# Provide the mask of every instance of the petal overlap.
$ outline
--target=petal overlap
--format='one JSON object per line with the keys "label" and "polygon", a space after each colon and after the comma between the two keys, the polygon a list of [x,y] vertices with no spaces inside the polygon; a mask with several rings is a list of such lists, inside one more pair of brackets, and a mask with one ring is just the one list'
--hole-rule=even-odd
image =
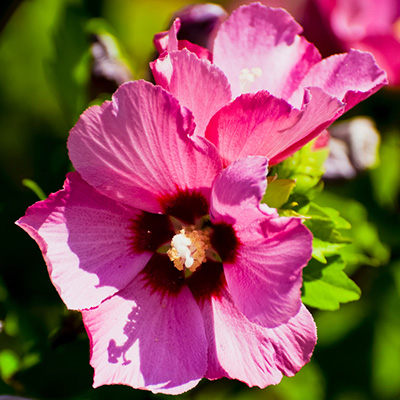
{"label": "petal overlap", "polygon": [[224,262],[224,271],[228,288],[236,305],[249,320],[270,328],[285,323],[298,312],[301,305],[300,290],[302,283],[302,271],[311,257],[312,243],[312,235],[299,219],[278,217],[276,211],[264,205],[259,205],[266,188],[266,159],[262,157],[248,157],[233,163],[216,178],[213,187],[210,209],[211,220],[215,223],[231,223],[240,244],[233,259]]}
{"label": "petal overlap", "polygon": [[[203,136],[207,125],[212,116],[221,108],[231,101],[231,92],[229,82],[221,70],[207,60],[201,60],[194,54],[185,49],[181,51],[172,51],[164,57],[158,59],[151,64],[156,83],[168,91],[179,100],[180,104],[186,107],[192,111],[196,125],[195,132]],[[192,84],[195,80],[196,84]]]}
{"label": "petal overlap", "polygon": [[162,212],[159,197],[177,193],[177,189],[197,189],[204,190],[204,196],[209,196],[208,190],[214,177],[221,169],[220,158],[215,148],[201,137],[191,136],[194,129],[193,117],[190,112],[182,108],[174,97],[162,89],[144,81],[127,82],[121,86],[114,95],[112,102],[105,102],[102,107],[95,106],[90,108],[84,113],[71,131],[68,142],[69,155],[74,166],[84,179],[102,193],[122,203],[150,212]]}
{"label": "petal overlap", "polygon": [[244,381],[250,386],[258,386],[263,388],[269,385],[279,383],[282,377],[282,373],[292,377],[310,358],[316,342],[316,328],[312,316],[303,305],[295,315],[285,324],[272,328],[265,328],[251,322],[238,310],[228,292],[224,291],[223,296],[210,298],[210,301],[200,304],[206,326],[206,332],[209,343],[209,368],[206,375],[210,379],[217,379],[223,377],[228,377]]}

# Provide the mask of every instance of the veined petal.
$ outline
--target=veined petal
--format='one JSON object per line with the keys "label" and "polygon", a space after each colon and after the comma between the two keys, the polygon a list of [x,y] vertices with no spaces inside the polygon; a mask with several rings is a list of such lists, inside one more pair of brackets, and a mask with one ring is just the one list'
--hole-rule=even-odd
{"label": "veined petal", "polygon": [[206,333],[209,344],[209,365],[206,377],[210,379],[216,379],[224,377],[241,380],[251,386],[258,386],[263,388],[269,385],[279,383],[283,375],[292,376],[298,371],[309,361],[316,342],[316,327],[311,315],[302,304],[298,313],[285,323],[274,328],[265,328],[251,322],[238,310],[227,291],[222,296],[214,297],[200,304],[206,328]]}
{"label": "veined petal", "polygon": [[149,251],[136,252],[133,245],[134,233],[131,229],[132,221],[138,214],[139,210],[119,205],[114,201],[100,194],[80,178],[78,173],[69,173],[63,190],[50,195],[48,199],[35,204],[28,209],[25,216],[16,222],[38,243],[48,267],[51,280],[68,308],[75,309],[95,307],[102,301],[125,287],[146,264],[152,255]]}
{"label": "veined petal", "polygon": [[257,93],[241,95],[232,102],[224,107],[213,116],[207,128],[205,137],[213,143],[218,149],[225,166],[238,159],[250,155],[257,155],[266,156],[269,160],[269,164],[273,165],[288,157],[315,137],[343,113],[344,105],[337,99],[328,95],[318,88],[311,88],[306,94],[301,110],[294,108],[285,100],[276,98],[266,91],[261,91]]}
{"label": "veined petal", "polygon": [[237,307],[250,320],[267,327],[274,327],[286,322],[297,313],[301,304],[300,293],[302,282],[301,271],[311,257],[312,247],[312,235],[299,219],[278,217],[276,211],[265,206],[261,208],[259,204],[266,187],[266,160],[261,157],[248,157],[232,164],[217,177],[213,185],[210,210],[212,224],[229,223],[234,230],[239,244],[233,257],[223,261],[224,272],[228,288]]}
{"label": "veined petal", "polygon": [[387,83],[386,72],[379,68],[371,54],[362,52],[357,50],[351,50],[347,53],[336,55],[327,58],[312,67],[290,99],[290,103],[296,105],[301,101],[304,89],[308,87],[319,87],[328,94],[346,103],[345,112],[374,93]]}
{"label": "veined petal", "polygon": [[303,30],[285,10],[265,7],[257,3],[241,7],[233,12],[229,19],[222,24],[215,39],[213,54],[213,58],[215,65],[222,69],[231,84],[233,97],[235,97],[243,93],[267,90],[275,96],[288,99],[311,67],[322,58],[316,48],[302,37],[298,36]]}
{"label": "veined petal", "polygon": [[168,91],[179,100],[180,104],[190,109],[193,114],[196,125],[195,133],[204,136],[205,129],[211,117],[221,108],[231,101],[231,93],[230,86],[227,79],[221,70],[206,60],[201,60],[194,54],[184,49],[185,50],[170,52],[167,56],[158,59],[151,64],[151,66],[156,83]]}
{"label": "veined petal", "polygon": [[123,84],[113,96],[112,102],[106,102],[100,107],[94,106],[86,110],[70,133],[68,144],[70,158],[75,167],[85,180],[102,193],[120,202],[154,213],[162,212],[161,197],[175,194],[177,190],[195,189],[203,193],[208,198],[212,181],[221,169],[221,162],[217,151],[212,144],[198,136],[189,137],[194,131],[193,117],[189,111],[182,108],[174,97],[163,89],[142,80]]}
{"label": "veined petal", "polygon": [[95,370],[94,387],[106,384],[123,384],[142,389],[147,389],[156,393],[179,394],[194,387],[204,375],[207,367],[207,344],[203,322],[200,310],[187,287],[183,286],[179,293],[165,294],[153,290],[140,274],[127,288],[104,302],[95,309],[83,310],[83,320],[91,341],[91,364]]}
{"label": "veined petal", "polygon": [[265,192],[267,185],[266,176],[268,172],[267,168],[268,160],[264,157],[247,157],[233,163],[218,175],[213,184],[210,208],[210,214],[212,222],[235,222],[248,209],[257,208]]}
{"label": "veined petal", "polygon": [[[311,257],[312,249],[312,235],[299,219],[291,218],[273,218],[267,219],[261,212],[244,212],[240,224],[234,225],[241,246],[237,249],[237,254],[233,262],[224,262],[224,271],[228,286],[235,303],[248,319],[267,327],[273,327],[286,322],[297,313],[301,303],[302,270]],[[270,226],[276,223],[280,224],[280,230],[276,231],[276,225],[271,230]],[[247,226],[243,223],[245,219],[249,220]]]}

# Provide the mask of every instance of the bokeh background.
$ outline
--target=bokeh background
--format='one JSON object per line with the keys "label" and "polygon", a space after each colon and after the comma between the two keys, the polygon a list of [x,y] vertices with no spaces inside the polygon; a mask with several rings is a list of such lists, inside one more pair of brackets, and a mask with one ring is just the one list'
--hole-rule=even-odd
{"label": "bokeh background", "polygon": [[[167,28],[173,13],[190,2],[183,0],[166,1],[158,0],[38,0],[10,1],[2,0],[0,7],[0,228],[0,394],[18,395],[40,400],[53,399],[89,400],[116,399],[151,399],[168,397],[117,385],[92,389],[92,370],[89,364],[89,344],[79,313],[67,310],[50,282],[44,262],[36,243],[13,223],[41,196],[60,190],[66,174],[71,168],[66,149],[68,133],[80,114],[88,105],[109,97],[119,79],[149,79],[148,63],[154,56],[153,35]],[[284,378],[281,384],[263,390],[225,379],[213,382],[203,381],[192,391],[179,397],[187,399],[288,400],[400,400],[400,228],[399,205],[400,175],[400,90],[394,87],[384,89],[352,110],[345,118],[363,115],[373,119],[381,135],[379,163],[372,169],[361,172],[351,179],[327,180],[323,191],[317,200],[318,204],[336,208],[352,225],[353,243],[347,247],[348,272],[363,291],[361,300],[343,305],[336,311],[312,310],[318,327],[319,339],[312,361],[293,378]],[[111,63],[119,72],[108,81],[93,75],[99,55],[94,47],[96,43],[107,49]],[[266,4],[287,6],[296,14],[299,2],[275,1]],[[220,2],[228,11],[240,3]]]}

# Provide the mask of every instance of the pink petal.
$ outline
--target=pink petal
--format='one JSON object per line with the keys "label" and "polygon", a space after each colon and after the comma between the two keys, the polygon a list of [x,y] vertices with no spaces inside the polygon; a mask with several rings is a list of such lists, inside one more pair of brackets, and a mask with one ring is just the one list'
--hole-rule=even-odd
{"label": "pink petal", "polygon": [[226,169],[222,171],[214,181],[212,190],[210,208],[210,214],[212,222],[218,222],[227,217],[233,221],[224,221],[229,223],[237,221],[243,214],[247,210],[252,210],[258,207],[261,200],[265,192],[267,184],[266,177],[268,172],[267,167],[268,163],[266,158],[262,157],[247,157],[233,163]]}
{"label": "pink petal", "polygon": [[312,235],[299,219],[278,217],[276,211],[265,206],[260,207],[259,203],[266,188],[266,160],[261,157],[248,157],[232,164],[217,177],[213,186],[210,209],[211,220],[214,224],[223,223],[232,225],[240,244],[232,260],[223,260],[224,271],[229,290],[236,305],[248,319],[268,327],[275,327],[286,322],[297,313],[301,304],[300,293],[302,282],[302,271],[311,257],[312,247]]}
{"label": "pink petal", "polygon": [[208,60],[208,61],[212,62],[213,58],[212,54],[208,49],[196,44],[192,43],[187,40],[179,40],[178,42],[178,46],[179,50],[187,49],[188,50],[193,53],[200,59]]}
{"label": "pink petal", "polygon": [[390,34],[386,35],[380,35],[368,36],[359,42],[354,44],[354,47],[364,51],[368,51],[372,53],[376,59],[379,66],[387,72],[389,83],[391,85],[400,85],[400,39]]}
{"label": "pink petal", "polygon": [[181,24],[179,18],[176,18],[173,22],[169,30],[163,32],[157,33],[154,37],[153,42],[155,46],[157,51],[161,54],[167,51],[172,51],[178,49],[178,45],[177,34],[180,28]]}
{"label": "pink petal", "polygon": [[343,0],[339,0],[329,4],[324,1],[317,1],[319,7],[320,7],[330,14],[330,19],[333,31],[341,39],[351,43],[361,39],[368,35],[381,34],[389,31],[392,24],[398,17],[400,12],[398,0],[386,0],[379,2],[372,0],[355,0],[349,1]]}
{"label": "pink petal", "polygon": [[[217,34],[214,45],[213,57],[215,65],[222,69],[231,84],[234,97],[247,92],[256,92],[260,90],[267,90],[277,97],[288,99],[312,65],[320,60],[320,55],[314,46],[298,35],[302,32],[302,29],[285,10],[268,8],[256,3],[238,8],[227,21],[222,24]],[[254,74],[254,82],[250,75],[246,79],[246,71]]]}
{"label": "pink petal", "polygon": [[309,361],[316,343],[316,327],[311,315],[305,307],[301,305],[299,312],[286,323],[274,328],[265,328],[251,322],[236,308],[227,292],[217,298],[213,297],[208,301],[201,304],[209,346],[209,365],[206,377],[212,379],[227,377],[240,380],[251,386],[258,386],[263,388],[269,385],[279,383],[283,375],[292,376],[297,372]]}
{"label": "pink petal", "polygon": [[17,223],[23,229],[38,243],[49,270],[51,280],[68,308],[79,309],[97,306],[101,301],[125,287],[146,264],[152,254],[148,252],[135,253],[131,243],[133,238],[131,229],[132,219],[137,215],[138,210],[121,206],[96,191],[80,178],[78,173],[70,173],[62,190],[51,195],[48,199],[34,204]]}
{"label": "pink petal", "polygon": [[291,104],[297,104],[302,97],[304,88],[316,86],[320,88],[328,94],[346,103],[345,112],[374,93],[387,83],[386,74],[383,70],[379,68],[371,54],[351,49],[348,53],[332,56],[323,60],[312,68],[304,79],[300,84],[298,89],[289,100]]}
{"label": "pink petal", "polygon": [[180,104],[190,109],[194,116],[196,125],[196,133],[204,136],[205,129],[211,117],[221,108],[231,101],[231,93],[229,84],[226,77],[221,70],[207,61],[198,59],[198,57],[186,50],[169,53],[166,57],[158,59],[151,64],[151,66],[156,83],[168,91],[179,100]]}
{"label": "pink petal", "polygon": [[[248,225],[235,226],[238,238],[241,244],[237,252],[237,257],[230,263],[224,263],[224,271],[228,286],[236,305],[246,316],[250,320],[268,327],[274,327],[289,320],[299,310],[302,281],[302,271],[311,257],[312,249],[312,235],[299,219],[291,218],[274,218],[268,221],[262,213],[243,212],[243,218],[240,220],[249,219]],[[273,224],[279,224],[281,230],[273,234],[268,231]]]}
{"label": "pink petal", "polygon": [[261,155],[269,158],[269,164],[273,165],[288,157],[315,137],[343,112],[344,105],[336,99],[326,94],[317,88],[311,88],[306,94],[301,110],[295,109],[283,99],[279,99],[264,91],[253,94],[245,94],[237,98],[214,115],[207,128],[205,135],[218,149],[224,165],[228,165],[235,160],[250,155]]}
{"label": "pink petal", "polygon": [[216,149],[206,139],[195,136],[191,137],[194,127],[192,114],[180,106],[177,100],[161,88],[144,81],[134,81],[122,85],[113,96],[113,101],[104,103],[101,107],[94,106],[86,110],[72,130],[68,141],[69,155],[75,167],[85,180],[105,195],[123,203],[154,213],[162,212],[161,197],[175,194],[177,190],[196,189],[208,197],[212,181],[221,168],[221,162]]}
{"label": "pink petal", "polygon": [[195,386],[204,375],[207,367],[207,343],[201,313],[188,288],[184,286],[182,290],[174,295],[166,295],[153,291],[139,275],[127,288],[105,301],[95,309],[83,310],[83,320],[91,341],[91,365],[95,370],[94,387],[106,384],[123,384],[142,389],[147,389],[156,393],[179,394]]}

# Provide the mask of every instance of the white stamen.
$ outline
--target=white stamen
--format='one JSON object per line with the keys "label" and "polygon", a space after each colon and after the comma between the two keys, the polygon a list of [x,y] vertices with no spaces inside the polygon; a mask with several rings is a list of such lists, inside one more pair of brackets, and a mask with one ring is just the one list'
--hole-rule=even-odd
{"label": "white stamen", "polygon": [[250,69],[248,68],[243,68],[240,72],[239,79],[241,82],[241,91],[244,92],[249,91],[252,84],[255,82],[256,78],[258,78],[262,76],[262,69],[258,67],[254,67]]}
{"label": "white stamen", "polygon": [[183,271],[186,267],[190,272],[194,272],[202,263],[206,261],[206,251],[209,245],[209,237],[207,231],[204,230],[200,231],[184,228],[172,238],[170,249],[167,252],[167,254],[178,270]]}
{"label": "white stamen", "polygon": [[193,256],[192,258],[190,247],[192,244],[191,240],[186,236],[184,234],[180,233],[180,234],[175,235],[172,240],[172,246],[176,249],[177,253],[177,256],[181,258],[184,263],[186,268],[190,268],[193,265],[194,261]]}

